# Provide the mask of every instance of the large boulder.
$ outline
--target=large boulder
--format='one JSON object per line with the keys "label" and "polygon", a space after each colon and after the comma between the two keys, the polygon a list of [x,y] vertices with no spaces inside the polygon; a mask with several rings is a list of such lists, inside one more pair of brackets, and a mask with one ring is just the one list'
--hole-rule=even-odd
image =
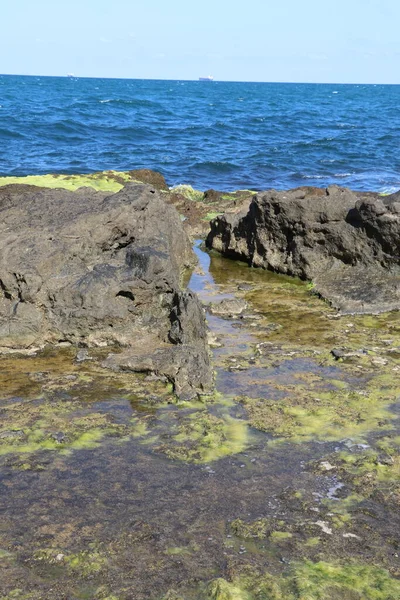
{"label": "large boulder", "polygon": [[[212,381],[208,355],[207,334],[203,310],[196,296],[180,287],[184,273],[194,263],[194,255],[175,208],[165,204],[158,191],[151,186],[130,183],[117,194],[109,195],[85,188],[72,192],[17,185],[0,187],[0,350],[5,351],[43,347],[48,344],[69,343],[78,346],[111,346],[123,349],[121,356],[122,368],[144,371],[155,371],[168,377],[183,395],[189,396],[210,390]],[[164,367],[159,360],[155,366],[140,360],[128,367],[125,361],[131,347],[134,355],[153,355],[162,348]],[[193,376],[180,367],[179,356],[185,357],[184,366],[193,355],[199,363],[199,371]],[[118,353],[114,354],[112,368],[118,368]],[[169,356],[175,368],[167,368]]]}
{"label": "large boulder", "polygon": [[400,203],[397,196],[379,197],[357,195],[350,190],[332,186],[323,192],[305,188],[284,192],[269,191],[258,194],[246,209],[237,214],[227,214],[212,221],[206,244],[227,256],[245,260],[255,267],[260,267],[312,281],[317,291],[343,312],[378,312],[400,308]]}

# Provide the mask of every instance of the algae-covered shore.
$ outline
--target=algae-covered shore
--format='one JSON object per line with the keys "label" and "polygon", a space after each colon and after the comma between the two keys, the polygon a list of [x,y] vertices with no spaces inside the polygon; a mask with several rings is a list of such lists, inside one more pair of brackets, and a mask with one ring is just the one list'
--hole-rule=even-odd
{"label": "algae-covered shore", "polygon": [[[215,373],[215,391],[192,398],[178,398],[166,377],[104,368],[107,347],[88,348],[78,355],[73,345],[54,346],[28,355],[9,353],[0,357],[0,473],[2,519],[0,526],[0,599],[189,600],[396,600],[400,595],[400,429],[399,418],[400,372],[400,319],[397,311],[375,315],[341,315],[315,294],[311,285],[294,278],[265,271],[205,250],[201,238],[193,244],[199,262],[190,275],[189,288],[198,295],[206,311],[212,367]],[[206,233],[207,217],[228,207],[234,211],[251,199],[251,192],[203,196],[183,189],[172,201],[187,221],[190,234]]]}

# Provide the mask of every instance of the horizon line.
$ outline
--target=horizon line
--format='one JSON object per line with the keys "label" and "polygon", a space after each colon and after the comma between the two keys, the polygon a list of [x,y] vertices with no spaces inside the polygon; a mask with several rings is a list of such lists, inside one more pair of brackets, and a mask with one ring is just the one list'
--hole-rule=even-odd
{"label": "horizon line", "polygon": [[34,77],[70,79],[102,79],[113,80],[136,81],[149,81],[182,82],[187,82],[208,83],[212,84],[219,83],[249,83],[272,84],[320,85],[353,85],[376,86],[400,86],[400,83],[379,83],[373,82],[369,83],[363,82],[348,82],[326,81],[321,82],[311,81],[258,81],[254,80],[250,81],[241,80],[215,79],[211,81],[204,81],[200,82],[199,78],[195,79],[146,78],[132,77],[93,76],[69,74],[63,75],[48,75],[34,74],[12,73],[0,73],[0,77]]}

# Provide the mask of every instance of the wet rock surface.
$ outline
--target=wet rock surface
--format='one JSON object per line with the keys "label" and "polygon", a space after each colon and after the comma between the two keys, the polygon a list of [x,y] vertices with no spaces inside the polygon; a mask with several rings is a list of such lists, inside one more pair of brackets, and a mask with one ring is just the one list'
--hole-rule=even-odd
{"label": "wet rock surface", "polygon": [[[191,395],[211,389],[212,381],[208,358],[207,332],[202,308],[192,293],[182,290],[181,285],[185,270],[195,262],[189,240],[183,230],[179,216],[173,208],[165,204],[159,192],[150,186],[130,183],[119,192],[111,195],[85,188],[72,192],[17,185],[0,188],[0,347],[5,351],[41,348],[48,344],[68,344],[91,347],[114,346],[128,349],[137,339],[141,339],[141,351],[148,355],[151,349],[162,347],[163,363],[167,365],[169,353],[175,369],[166,373],[177,386],[183,393]],[[192,355],[200,359],[195,385],[188,374],[180,375],[180,357]],[[118,359],[114,359],[113,366],[117,368]],[[183,343],[185,352],[178,351]],[[159,370],[164,366],[158,361]]]}
{"label": "wet rock surface", "polygon": [[347,189],[332,186],[325,191],[312,188],[302,188],[285,192],[272,191],[256,194],[248,208],[239,213],[222,215],[211,222],[211,230],[207,239],[207,245],[217,250],[226,256],[244,260],[254,266],[312,281],[315,290],[344,313],[381,312],[400,308],[400,206],[397,195],[381,197],[372,194],[358,195]]}
{"label": "wet rock surface", "polygon": [[235,299],[226,299],[210,304],[209,309],[212,314],[221,316],[226,317],[231,317],[241,315],[247,307],[247,303],[242,299]]}

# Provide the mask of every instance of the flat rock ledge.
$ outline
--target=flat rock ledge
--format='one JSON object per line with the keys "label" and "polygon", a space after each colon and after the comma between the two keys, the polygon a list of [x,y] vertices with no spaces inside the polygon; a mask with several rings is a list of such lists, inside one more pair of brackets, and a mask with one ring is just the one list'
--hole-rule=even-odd
{"label": "flat rock ledge", "polygon": [[86,188],[73,192],[22,185],[9,185],[0,189],[0,352],[31,351],[50,345],[74,345],[78,348],[109,347],[114,351],[103,364],[111,368],[155,373],[167,377],[181,396],[190,398],[197,394],[211,392],[213,384],[204,311],[195,294],[182,288],[183,274],[196,262],[191,246],[175,208],[166,204],[154,186],[130,183],[115,195]]}
{"label": "flat rock ledge", "polygon": [[324,190],[313,188],[300,188],[286,192],[268,191],[257,194],[242,212],[234,214],[226,214],[213,220],[207,240],[207,246],[216,250],[226,256],[248,262],[251,266],[260,267],[313,282],[313,289],[343,313],[380,313],[400,308],[400,200],[399,193],[384,197],[373,194],[356,194],[348,189],[332,186]]}

